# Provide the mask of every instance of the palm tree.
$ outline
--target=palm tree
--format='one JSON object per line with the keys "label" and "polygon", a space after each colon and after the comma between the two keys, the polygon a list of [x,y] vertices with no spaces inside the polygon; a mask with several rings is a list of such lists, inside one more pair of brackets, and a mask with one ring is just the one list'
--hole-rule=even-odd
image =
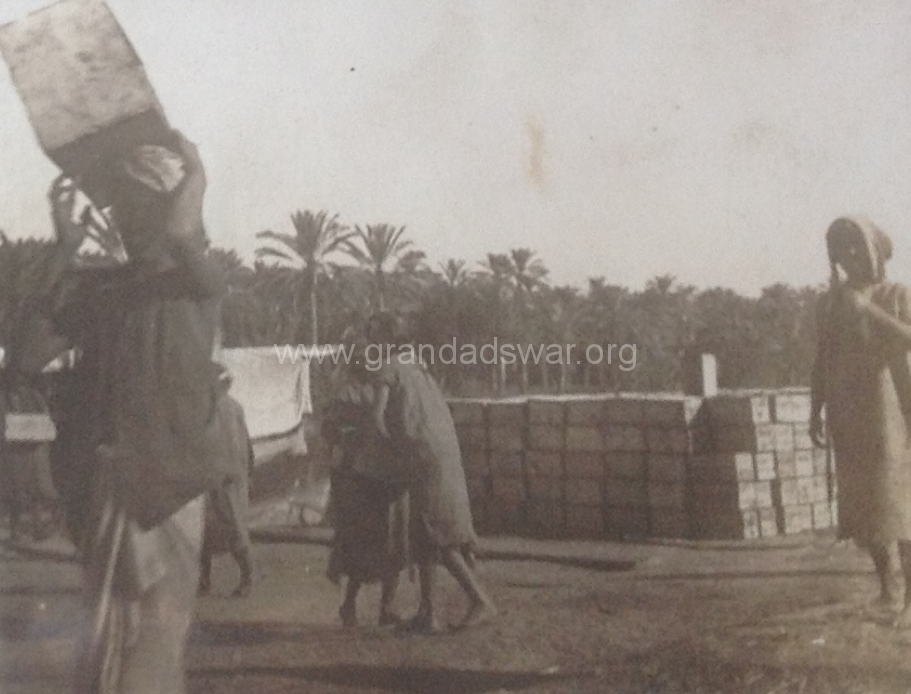
{"label": "palm tree", "polygon": [[510,249],[509,259],[509,268],[508,273],[511,281],[520,295],[526,294],[543,285],[548,272],[540,259],[534,257],[535,252],[527,248]]}
{"label": "palm tree", "polygon": [[[547,316],[550,337],[553,343],[561,344],[579,341],[580,328],[586,306],[585,300],[576,288],[571,286],[560,286],[547,289],[540,303]],[[560,361],[558,389],[561,393],[566,392],[570,366],[564,358]],[[547,363],[542,365],[542,374],[547,388]]]}
{"label": "palm tree", "polygon": [[[579,329],[587,346],[596,344],[600,349],[613,342],[633,342],[635,339],[632,331],[634,327],[630,309],[631,294],[630,290],[621,286],[607,283],[604,277],[589,278],[584,310],[580,320]],[[583,376],[586,387],[590,384],[593,373],[597,375],[597,385],[599,389],[617,390],[619,386],[616,379],[617,371],[612,369],[608,372],[607,361],[603,355],[593,369],[591,364],[586,363]]]}
{"label": "palm tree", "polygon": [[390,274],[399,274],[413,276],[417,274],[426,256],[423,252],[412,248],[412,242],[403,238],[405,227],[396,227],[386,224],[367,225],[365,229],[357,225],[352,235],[344,241],[346,251],[359,265],[373,275],[375,286],[375,309],[381,311],[385,311],[387,302],[387,280]]}
{"label": "palm tree", "polygon": [[293,213],[291,219],[294,230],[293,234],[268,230],[258,233],[256,237],[274,242],[279,247],[268,245],[258,248],[256,252],[258,259],[269,258],[299,266],[300,275],[296,277],[297,288],[294,303],[296,309],[303,298],[309,301],[310,317],[310,337],[312,345],[319,343],[318,317],[318,286],[321,278],[331,278],[337,267],[328,259],[332,254],[340,250],[351,235],[350,231],[338,221],[338,215],[330,216],[325,210],[316,213],[306,210]]}
{"label": "palm tree", "polygon": [[[544,286],[548,271],[532,250],[525,248],[510,249],[509,254],[500,254],[488,253],[486,262],[481,263],[490,274],[499,300],[506,307],[505,322],[506,331],[511,338],[526,342],[532,341],[534,330],[534,311],[530,300],[534,292]],[[528,364],[520,360],[518,367],[520,374],[520,387],[523,392],[527,391],[529,382]],[[505,387],[505,364],[500,365],[500,388]]]}
{"label": "palm tree", "polygon": [[465,284],[469,280],[470,276],[466,268],[467,263],[463,260],[459,260],[451,258],[444,264],[439,265],[442,275],[444,281],[447,286],[453,289]]}

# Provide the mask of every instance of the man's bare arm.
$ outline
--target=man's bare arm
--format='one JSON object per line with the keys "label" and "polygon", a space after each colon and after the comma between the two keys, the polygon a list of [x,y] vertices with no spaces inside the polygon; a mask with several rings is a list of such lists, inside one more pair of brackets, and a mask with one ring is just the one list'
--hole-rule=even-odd
{"label": "man's bare arm", "polygon": [[207,183],[204,168],[196,146],[179,133],[176,132],[186,170],[186,176],[172,202],[166,228],[166,233],[173,258],[187,273],[194,287],[203,297],[216,298],[226,293],[226,281],[219,269],[205,257],[204,232],[202,215],[204,195]]}

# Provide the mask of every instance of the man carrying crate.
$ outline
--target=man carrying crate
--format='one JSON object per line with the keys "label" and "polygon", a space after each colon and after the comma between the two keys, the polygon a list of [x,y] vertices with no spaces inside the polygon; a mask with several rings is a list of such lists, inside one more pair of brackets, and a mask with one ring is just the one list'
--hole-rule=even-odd
{"label": "man carrying crate", "polygon": [[87,595],[94,617],[78,670],[80,692],[130,692],[179,694],[185,691],[183,656],[195,604],[203,526],[204,494],[224,482],[226,458],[225,412],[218,407],[218,369],[211,358],[224,280],[206,257],[201,214],[206,180],[196,147],[175,132],[176,152],[159,146],[140,146],[125,160],[113,163],[113,217],[130,260],[125,266],[75,271],[72,261],[86,234],[82,225],[74,221],[75,185],[59,178],[50,196],[58,243],[42,301],[13,360],[13,367],[25,373],[38,371],[53,356],[76,345],[82,353],[80,362],[57,391],[58,435],[55,447],[60,492],[67,507],[68,525],[84,564]]}

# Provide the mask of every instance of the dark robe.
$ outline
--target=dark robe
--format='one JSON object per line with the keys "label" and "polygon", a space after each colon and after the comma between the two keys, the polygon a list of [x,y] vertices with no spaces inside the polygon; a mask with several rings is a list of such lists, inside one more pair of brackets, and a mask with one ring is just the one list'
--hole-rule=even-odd
{"label": "dark robe", "polygon": [[334,531],[334,537],[327,575],[335,581],[343,575],[362,583],[384,581],[410,564],[409,530],[408,525],[409,501],[404,482],[399,476],[393,451],[388,440],[384,439],[376,429],[373,418],[374,390],[370,384],[355,382],[344,387],[329,408],[323,421],[323,436],[341,449],[341,459],[331,472],[330,514]]}
{"label": "dark robe", "polygon": [[54,446],[54,470],[76,531],[86,518],[86,504],[100,446],[115,460],[114,471],[118,500],[142,529],[155,526],[201,493],[219,484],[225,477],[226,452],[225,427],[216,407],[218,370],[211,360],[221,285],[216,276],[212,282],[200,282],[180,267],[153,274],[129,265],[122,268],[79,272],[51,315],[56,331],[70,339],[82,354],[74,371],[63,375],[57,389],[58,438]]}

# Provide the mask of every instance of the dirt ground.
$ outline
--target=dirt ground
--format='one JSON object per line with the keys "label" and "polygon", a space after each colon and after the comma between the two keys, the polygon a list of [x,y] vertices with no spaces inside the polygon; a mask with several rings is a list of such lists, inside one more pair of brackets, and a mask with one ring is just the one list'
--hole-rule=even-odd
{"label": "dirt ground", "polygon": [[[904,658],[911,647],[911,635],[890,627],[889,615],[867,605],[877,590],[867,559],[852,547],[825,537],[806,537],[774,545],[633,545],[587,542],[546,542],[509,538],[485,538],[480,573],[502,612],[494,623],[473,630],[429,637],[409,635],[375,627],[378,588],[366,590],[359,610],[362,627],[343,629],[336,614],[342,592],[324,577],[327,558],[326,533],[284,527],[257,532],[255,593],[248,599],[226,599],[237,573],[226,556],[215,563],[214,594],[200,601],[187,661],[192,694],[324,692],[328,694],[385,692],[475,694],[491,692],[566,693],[841,693],[911,692],[911,667]],[[0,681],[3,694],[66,692],[78,619],[78,575],[61,540],[25,548],[3,547],[0,557]],[[457,621],[466,604],[448,576],[440,585],[442,621]],[[399,610],[406,614],[415,608],[417,586],[406,579],[399,593]]]}

